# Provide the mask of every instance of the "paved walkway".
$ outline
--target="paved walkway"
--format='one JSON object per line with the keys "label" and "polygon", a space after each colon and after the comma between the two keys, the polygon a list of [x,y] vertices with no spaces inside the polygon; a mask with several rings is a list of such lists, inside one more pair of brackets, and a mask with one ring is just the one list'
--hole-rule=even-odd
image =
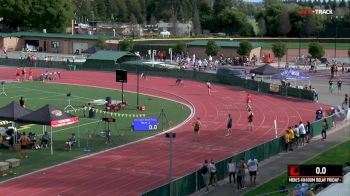
{"label": "paved walkway", "polygon": [[[322,152],[332,147],[345,141],[350,139],[350,122],[347,122],[332,129],[327,137],[327,140],[323,141],[320,138],[320,136],[313,138],[311,142],[305,146],[300,148],[294,149],[294,152],[282,153],[272,157],[259,163],[259,172],[257,178],[257,184],[258,186],[270,180],[279,175],[283,172],[285,172],[288,164],[298,164],[312,158],[316,156]],[[210,187],[210,191],[206,193],[202,190],[191,195],[192,196],[197,196],[201,195],[210,196],[223,196],[242,195],[246,192],[253,189],[249,187],[240,191],[236,191],[236,185],[230,184],[227,178],[219,182],[219,187]],[[249,176],[246,176],[246,185],[249,186]]]}

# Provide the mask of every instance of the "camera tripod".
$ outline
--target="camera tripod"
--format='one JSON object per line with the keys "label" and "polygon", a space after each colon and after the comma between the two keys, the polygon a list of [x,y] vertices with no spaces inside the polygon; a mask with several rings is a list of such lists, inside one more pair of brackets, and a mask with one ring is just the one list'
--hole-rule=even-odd
{"label": "camera tripod", "polygon": [[0,95],[4,95],[7,96],[6,92],[5,91],[5,83],[3,80],[1,83],[2,87],[2,91],[1,91]]}
{"label": "camera tripod", "polygon": [[[102,119],[98,122],[98,123],[93,134],[93,135],[97,135],[96,133],[98,130],[100,126],[101,122],[104,122],[104,127],[103,131],[100,132],[102,137],[105,137],[105,143],[107,144],[111,142],[115,144],[116,143],[113,138],[111,132],[110,125],[111,123],[113,124],[116,131],[119,129],[117,127],[115,123],[116,122],[109,122]],[[117,136],[117,133],[116,134]]]}
{"label": "camera tripod", "polygon": [[71,94],[69,93],[67,94],[68,100],[68,104],[64,109],[65,111],[70,108],[70,109],[75,110],[75,109],[71,104],[71,98],[70,100]]}

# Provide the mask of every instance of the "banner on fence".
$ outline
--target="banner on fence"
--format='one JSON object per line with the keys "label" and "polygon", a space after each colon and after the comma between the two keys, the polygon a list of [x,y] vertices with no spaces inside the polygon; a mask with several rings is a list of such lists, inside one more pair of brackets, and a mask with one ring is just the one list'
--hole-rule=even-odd
{"label": "banner on fence", "polygon": [[279,93],[280,91],[280,86],[277,84],[271,83],[270,86],[270,91],[272,92]]}

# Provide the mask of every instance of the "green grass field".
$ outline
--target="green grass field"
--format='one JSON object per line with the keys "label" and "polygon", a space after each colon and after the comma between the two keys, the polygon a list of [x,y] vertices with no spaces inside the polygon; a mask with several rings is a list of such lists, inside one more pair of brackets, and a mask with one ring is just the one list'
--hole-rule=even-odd
{"label": "green grass field", "polygon": [[[304,162],[303,164],[334,164],[343,165],[347,162],[349,161],[349,157],[350,151],[349,147],[350,145],[350,140],[347,141],[320,154],[314,158],[311,159]],[[248,196],[253,196],[278,191],[280,186],[284,186],[288,189],[289,188],[293,188],[296,184],[288,183],[287,178],[287,173],[285,172],[279,176],[256,188],[243,195]],[[285,193],[275,193],[273,194],[268,194],[271,195],[288,195]]]}
{"label": "green grass field", "polygon": [[[50,166],[85,155],[84,149],[87,144],[87,140],[92,153],[131,142],[160,133],[162,129],[161,119],[159,119],[158,131],[138,132],[131,131],[131,125],[134,115],[138,116],[143,114],[147,117],[158,118],[161,111],[163,108],[171,128],[184,121],[190,114],[190,109],[179,103],[159,98],[140,95],[140,104],[146,106],[146,111],[140,111],[136,109],[136,94],[130,93],[125,93],[125,100],[128,100],[129,104],[125,109],[112,114],[97,113],[95,119],[87,118],[83,117],[83,109],[72,113],[81,117],[80,122],[72,125],[53,129],[53,136],[54,156],[51,156],[49,148],[37,150],[29,150],[29,158],[21,160],[21,166],[9,171],[7,176],[0,177],[0,181]],[[42,83],[43,82],[26,82],[28,83],[11,84],[6,85],[6,89],[7,97],[0,95],[0,107],[5,106],[13,100],[17,102],[22,95],[26,100],[26,107],[33,110],[37,109],[48,103],[62,109],[67,105],[67,98],[66,93],[71,92],[71,103],[75,109],[82,108],[83,104],[89,101],[97,99],[105,99],[108,95],[114,100],[121,100],[121,91],[89,87],[70,85]],[[99,121],[104,116],[111,116],[116,119],[116,123],[110,125],[112,137],[112,142],[105,145],[105,138],[100,135],[101,131],[105,129],[105,123]],[[72,133],[79,135],[80,148],[77,144],[70,153],[64,149],[64,142],[70,137]],[[19,158],[21,153],[3,148],[0,148],[0,162],[10,158]],[[34,125],[28,125],[20,127],[19,132],[33,132],[38,135],[37,139],[41,138],[42,132],[42,126]],[[164,129],[169,128],[168,123],[164,123]],[[103,109],[101,105],[98,109]]]}
{"label": "green grass field", "polygon": [[[289,49],[298,49],[299,47],[299,43],[297,42],[292,42],[290,43],[286,42],[286,47]],[[337,49],[348,50],[350,47],[349,43],[337,43]],[[319,43],[326,49],[333,49],[335,48],[335,44],[333,43]],[[272,47],[273,43],[262,43],[262,48],[267,49],[272,49]],[[308,49],[308,44],[310,43],[301,43],[301,49]]]}

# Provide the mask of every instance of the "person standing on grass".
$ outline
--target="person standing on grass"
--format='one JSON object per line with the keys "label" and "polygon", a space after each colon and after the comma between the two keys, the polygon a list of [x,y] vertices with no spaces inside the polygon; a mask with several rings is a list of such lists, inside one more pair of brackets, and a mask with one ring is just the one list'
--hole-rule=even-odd
{"label": "person standing on grass", "polygon": [[304,146],[305,144],[306,131],[305,128],[304,124],[303,124],[301,120],[299,123],[298,129],[299,127],[300,137],[301,145]]}
{"label": "person standing on grass", "polygon": [[202,124],[199,117],[198,117],[196,121],[193,123],[194,129],[194,134],[193,141],[195,141],[195,138],[199,143],[200,129],[202,125]]}
{"label": "person standing on grass", "polygon": [[25,132],[24,131],[22,135],[19,140],[19,141],[21,145],[21,156],[22,160],[24,158],[28,158],[28,154],[27,149],[28,145],[30,142],[30,140],[28,136],[27,137]]}
{"label": "person standing on grass", "polygon": [[251,187],[256,186],[256,179],[258,168],[258,161],[255,157],[251,157],[248,161],[247,163],[250,177],[250,185],[253,186]]}
{"label": "person standing on grass", "polygon": [[340,94],[342,87],[342,81],[340,77],[337,82],[338,92],[338,94]]}
{"label": "person standing on grass", "polygon": [[227,130],[227,132],[226,136],[228,136],[232,134],[232,120],[233,122],[231,114],[228,114]]}
{"label": "person standing on grass", "polygon": [[324,118],[323,123],[323,128],[321,134],[322,136],[322,140],[325,140],[327,136],[327,133],[326,133],[328,129],[329,128],[328,123],[326,118]]}
{"label": "person standing on grass", "polygon": [[229,161],[228,165],[229,179],[230,185],[232,181],[231,178],[232,176],[233,178],[233,182],[235,185],[236,181],[236,164],[232,159],[232,157]]}
{"label": "person standing on grass", "polygon": [[251,109],[249,109],[248,112],[248,130],[252,130],[253,128],[253,117],[254,115]]}
{"label": "person standing on grass", "polygon": [[25,102],[24,97],[21,97],[19,101],[20,106],[24,108],[26,107],[25,104]]}
{"label": "person standing on grass", "polygon": [[217,181],[217,170],[215,164],[213,160],[212,159],[210,165],[209,163],[210,177],[210,181],[213,186],[218,186]]}
{"label": "person standing on grass", "polygon": [[200,170],[200,172],[202,176],[204,183],[206,187],[206,192],[210,191],[209,190],[209,167],[208,162],[209,161],[205,160],[203,165],[202,166]]}
{"label": "person standing on grass", "polygon": [[211,83],[209,81],[207,82],[206,83],[208,90],[208,95],[211,95],[211,91],[212,87]]}
{"label": "person standing on grass", "polygon": [[333,87],[334,89],[333,84],[333,80],[332,77],[329,81],[329,90],[332,95],[333,92]]}

